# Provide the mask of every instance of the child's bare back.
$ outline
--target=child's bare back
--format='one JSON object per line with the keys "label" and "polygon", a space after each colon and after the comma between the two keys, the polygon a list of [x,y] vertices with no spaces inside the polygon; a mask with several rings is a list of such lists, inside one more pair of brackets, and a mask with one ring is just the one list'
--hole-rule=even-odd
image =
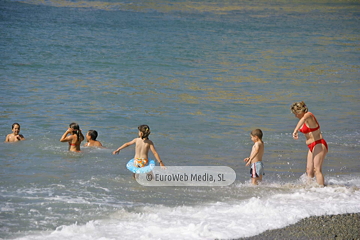
{"label": "child's bare back", "polygon": [[[139,137],[132,140],[132,141],[125,143],[120,147],[117,150],[113,151],[113,154],[117,154],[123,149],[134,144],[135,144],[134,166],[140,168],[145,167],[149,162],[148,157],[148,153],[150,149],[156,159],[159,163],[161,167],[165,167],[160,157],[155,148],[153,143],[148,137],[150,134],[150,128],[146,125],[142,125],[138,127],[139,132],[138,133]],[[135,177],[135,174],[132,175]]]}
{"label": "child's bare back", "polygon": [[135,154],[134,158],[141,158],[148,159],[148,153],[150,148],[153,143],[152,141],[148,139],[136,138],[135,141],[136,146],[135,149]]}

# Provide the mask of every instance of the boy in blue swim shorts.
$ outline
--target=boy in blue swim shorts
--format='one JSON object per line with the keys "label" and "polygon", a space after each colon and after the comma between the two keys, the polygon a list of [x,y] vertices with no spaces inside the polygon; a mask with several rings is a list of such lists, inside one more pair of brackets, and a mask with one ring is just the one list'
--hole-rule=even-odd
{"label": "boy in blue swim shorts", "polygon": [[246,162],[246,166],[251,166],[250,170],[251,180],[252,184],[257,185],[259,181],[261,181],[264,174],[264,167],[262,161],[262,159],[264,151],[264,144],[262,140],[263,132],[259,129],[254,129],[250,134],[251,139],[254,143],[249,157],[245,158],[244,161]]}

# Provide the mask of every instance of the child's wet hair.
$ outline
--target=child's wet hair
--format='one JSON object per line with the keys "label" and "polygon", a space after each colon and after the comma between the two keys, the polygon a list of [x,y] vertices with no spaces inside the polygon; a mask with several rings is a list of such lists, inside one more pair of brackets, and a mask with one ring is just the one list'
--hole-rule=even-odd
{"label": "child's wet hair", "polygon": [[13,130],[15,126],[18,125],[20,130],[20,124],[18,123],[14,123],[12,124],[12,128]]}
{"label": "child's wet hair", "polygon": [[253,130],[252,130],[250,134],[252,135],[250,136],[256,136],[261,140],[262,140],[263,134],[262,130],[260,129],[255,129]]}
{"label": "child's wet hair", "polygon": [[142,134],[143,132],[142,139],[147,138],[149,137],[147,136],[149,136],[151,132],[150,133],[150,129],[148,125],[140,125],[138,128],[138,129]]}
{"label": "child's wet hair", "polygon": [[75,130],[80,130],[80,128],[78,124],[73,122],[73,123],[70,124],[69,127]]}
{"label": "child's wet hair", "polygon": [[96,139],[98,135],[97,131],[95,130],[89,130],[88,133],[92,140],[96,140]]}
{"label": "child's wet hair", "polygon": [[293,114],[294,112],[294,114],[303,112],[306,113],[308,112],[308,109],[304,101],[300,101],[302,102],[296,102],[291,105],[291,110]]}

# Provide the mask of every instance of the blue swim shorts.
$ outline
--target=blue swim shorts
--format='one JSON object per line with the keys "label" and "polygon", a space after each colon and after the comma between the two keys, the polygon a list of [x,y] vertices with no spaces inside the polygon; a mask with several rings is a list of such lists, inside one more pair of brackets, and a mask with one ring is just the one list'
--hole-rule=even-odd
{"label": "blue swim shorts", "polygon": [[264,170],[264,166],[262,162],[263,161],[258,161],[260,162],[256,162],[251,164],[250,173],[251,178],[257,178],[262,175],[265,175]]}

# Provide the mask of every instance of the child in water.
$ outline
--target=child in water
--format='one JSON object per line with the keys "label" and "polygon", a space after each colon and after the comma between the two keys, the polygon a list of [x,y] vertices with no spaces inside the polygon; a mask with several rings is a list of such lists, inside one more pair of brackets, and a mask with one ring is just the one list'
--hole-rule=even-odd
{"label": "child in water", "polygon": [[[149,150],[151,150],[156,159],[159,163],[161,167],[165,167],[161,159],[154,146],[154,144],[148,137],[150,134],[150,129],[148,125],[140,125],[138,128],[139,131],[138,134],[139,137],[134,139],[131,141],[124,144],[112,153],[117,154],[123,149],[134,144],[135,144],[135,148],[134,165],[137,167],[145,167],[148,163],[149,162],[148,158],[148,154]],[[135,173],[134,172],[133,177],[135,177]]]}
{"label": "child in water", "polygon": [[69,151],[76,152],[80,152],[80,145],[81,143],[84,139],[84,137],[82,133],[78,124],[76,123],[71,123],[69,126],[68,130],[66,131],[60,139],[60,142],[68,142],[69,146]]}
{"label": "child in water", "polygon": [[13,142],[25,140],[24,136],[20,134],[20,127],[19,123],[13,123],[12,126],[12,133],[7,135],[5,141],[6,142]]}
{"label": "child in water", "polygon": [[84,144],[85,147],[103,147],[100,141],[97,141],[96,139],[98,135],[98,134],[96,130],[89,130],[87,134],[86,133],[86,137],[87,143]]}
{"label": "child in water", "polygon": [[251,164],[250,172],[252,184],[257,185],[258,181],[262,181],[262,175],[264,175],[264,167],[262,161],[262,159],[264,151],[264,144],[262,140],[263,133],[260,129],[256,129],[251,132],[250,137],[251,135],[251,139],[254,143],[250,156],[250,157],[244,159],[245,163],[246,161],[246,166],[248,166]]}

